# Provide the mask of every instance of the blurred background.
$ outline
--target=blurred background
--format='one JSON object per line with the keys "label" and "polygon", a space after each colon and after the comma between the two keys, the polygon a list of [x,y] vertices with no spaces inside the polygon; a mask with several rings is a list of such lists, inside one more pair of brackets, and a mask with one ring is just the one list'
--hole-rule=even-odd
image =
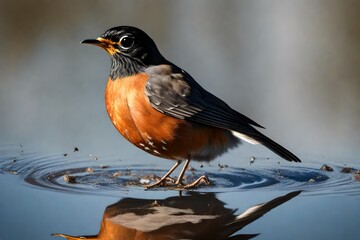
{"label": "blurred background", "polygon": [[[222,1],[188,0],[182,1],[152,0],[53,1],[19,1],[1,0],[0,8],[0,142],[21,144],[42,151],[64,151],[77,146],[89,152],[104,154],[115,154],[121,158],[151,158],[125,141],[112,125],[106,113],[103,96],[111,61],[104,51],[94,47],[81,45],[80,41],[98,36],[110,27],[121,25],[131,25],[141,28],[152,37],[165,57],[186,70],[204,87],[227,102],[230,106],[268,128],[263,132],[301,157],[324,157],[336,161],[341,157],[358,157],[360,150],[360,2],[347,0],[310,0],[306,1],[288,0]],[[256,155],[256,147],[251,150]]]}

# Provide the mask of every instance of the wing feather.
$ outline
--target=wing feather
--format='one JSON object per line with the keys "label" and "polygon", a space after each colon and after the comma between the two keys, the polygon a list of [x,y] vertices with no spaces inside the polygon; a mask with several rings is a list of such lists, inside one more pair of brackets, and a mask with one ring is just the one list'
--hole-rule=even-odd
{"label": "wing feather", "polygon": [[221,100],[201,87],[192,77],[182,70],[174,66],[165,65],[149,67],[146,71],[150,77],[145,88],[146,94],[151,104],[156,110],[173,117],[186,120],[192,122],[211,126],[237,132],[244,134],[249,138],[261,143],[288,161],[300,162],[300,159],[290,152],[258,131],[254,127],[264,128],[254,121],[234,110]]}

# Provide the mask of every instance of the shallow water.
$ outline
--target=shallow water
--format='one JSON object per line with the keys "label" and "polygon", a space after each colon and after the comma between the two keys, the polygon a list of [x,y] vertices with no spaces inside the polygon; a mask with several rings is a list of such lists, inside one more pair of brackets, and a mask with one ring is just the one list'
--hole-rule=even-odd
{"label": "shallow water", "polygon": [[[275,159],[258,159],[254,161],[245,161],[237,166],[222,164],[215,161],[210,164],[192,163],[192,170],[187,173],[187,181],[206,174],[213,184],[209,186],[202,185],[191,191],[178,191],[164,188],[145,190],[141,182],[146,182],[154,176],[162,176],[167,171],[167,165],[157,165],[143,161],[135,164],[110,157],[100,159],[96,156],[84,154],[80,151],[66,153],[50,154],[24,151],[22,146],[5,146],[1,148],[0,163],[0,184],[2,191],[2,196],[0,201],[3,230],[0,234],[0,239],[56,239],[51,234],[58,233],[79,236],[95,235],[102,229],[98,239],[109,239],[111,234],[118,239],[226,239],[231,235],[241,239],[248,239],[252,237],[256,239],[357,239],[360,233],[360,182],[356,178],[355,170],[360,166],[347,164],[351,168],[349,173],[342,173],[343,166],[331,165],[335,171],[328,172],[321,170],[321,162],[307,161],[297,165],[278,164]],[[249,215],[240,215],[250,208],[261,203],[268,203],[256,211],[252,210]],[[233,227],[232,231],[227,230],[229,226]],[[210,228],[215,231],[209,235]]]}

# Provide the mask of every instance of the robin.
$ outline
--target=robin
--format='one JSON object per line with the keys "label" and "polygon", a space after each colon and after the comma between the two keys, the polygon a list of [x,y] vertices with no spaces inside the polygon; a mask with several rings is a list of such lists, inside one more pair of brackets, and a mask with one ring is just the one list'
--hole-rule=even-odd
{"label": "robin", "polygon": [[146,185],[146,189],[166,184],[172,172],[185,160],[185,163],[175,183],[176,186],[187,188],[195,187],[201,182],[210,183],[206,176],[202,176],[194,182],[187,184],[183,184],[182,180],[190,161],[210,161],[240,144],[240,139],[253,144],[262,144],[287,161],[301,162],[299,158],[283,147],[258,131],[255,127],[264,128],[259,124],[228,106],[225,102],[207,91],[202,87],[185,71],[169,61],[162,56],[153,40],[144,32],[137,28],[129,26],[119,26],[108,30],[98,38],[85,40],[81,42],[98,46],[105,50],[111,56],[111,69],[105,92],[106,109],[114,126],[126,139],[139,148],[155,156],[176,161],[175,165],[158,181],[153,184]]}
{"label": "robin", "polygon": [[302,191],[294,191],[266,202],[250,207],[241,214],[235,214],[236,209],[226,208],[226,204],[218,199],[214,193],[199,193],[193,192],[184,196],[170,197],[161,200],[129,198],[124,198],[116,203],[106,207],[100,226],[100,230],[97,235],[87,236],[72,236],[64,234],[52,234],[52,236],[63,237],[70,240],[90,239],[95,240],[151,240],[158,239],[165,240],[194,239],[221,240],[250,239],[255,237],[260,234],[242,234],[237,232],[258,219],[262,217],[268,212],[290,200],[300,194]]}

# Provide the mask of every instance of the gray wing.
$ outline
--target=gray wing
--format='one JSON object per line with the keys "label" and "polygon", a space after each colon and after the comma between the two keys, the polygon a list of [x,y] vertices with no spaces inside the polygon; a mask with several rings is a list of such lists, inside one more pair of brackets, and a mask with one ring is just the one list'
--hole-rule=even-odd
{"label": "gray wing", "polygon": [[224,102],[212,94],[205,90],[192,79],[189,75],[184,72],[180,73],[172,73],[169,68],[172,68],[168,65],[160,65],[162,66],[150,67],[147,71],[150,76],[146,86],[146,93],[152,106],[159,111],[165,114],[175,117],[175,118],[186,119],[190,121],[230,130],[245,132],[254,130],[251,125],[263,128],[262,126],[245,116],[232,109]]}
{"label": "gray wing", "polygon": [[224,102],[204,89],[192,79],[192,77],[185,72],[169,65],[161,65],[148,68],[146,71],[149,76],[145,89],[146,93],[151,104],[155,109],[167,115],[192,122],[207,125],[240,133],[264,145],[285,159],[291,161],[300,161],[297,157],[255,129],[253,126],[262,127],[262,126],[245,116],[232,109]]}

